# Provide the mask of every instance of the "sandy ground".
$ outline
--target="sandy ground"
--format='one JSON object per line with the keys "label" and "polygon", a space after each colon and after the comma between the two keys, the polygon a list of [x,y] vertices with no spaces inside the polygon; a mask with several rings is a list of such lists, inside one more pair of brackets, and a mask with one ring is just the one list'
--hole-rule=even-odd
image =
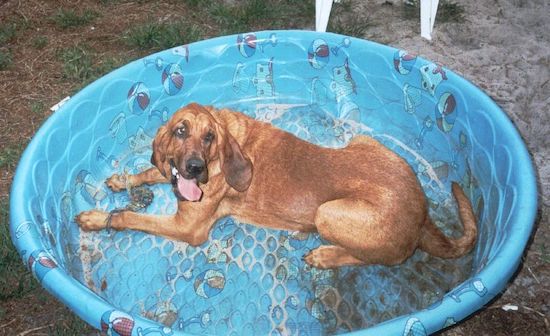
{"label": "sandy ground", "polygon": [[[539,196],[539,219],[524,261],[522,268],[502,296],[495,300],[489,308],[466,322],[446,332],[445,335],[468,335],[474,333],[486,334],[479,326],[502,323],[502,329],[486,330],[487,335],[519,335],[533,332],[540,335],[550,333],[548,322],[550,318],[550,264],[548,260],[550,207],[550,87],[550,0],[463,0],[458,2],[465,8],[464,23],[442,22],[436,20],[432,42],[421,38],[419,20],[398,19],[404,14],[398,7],[381,0],[370,1],[353,1],[357,11],[367,14],[373,24],[368,30],[364,37],[412,52],[439,63],[463,76],[484,90],[510,117],[525,141],[532,156],[538,176]],[[528,327],[532,318],[544,322],[541,329],[535,330]],[[505,303],[519,306],[518,312],[504,312],[501,308]],[[395,18],[388,20],[388,16]]]}

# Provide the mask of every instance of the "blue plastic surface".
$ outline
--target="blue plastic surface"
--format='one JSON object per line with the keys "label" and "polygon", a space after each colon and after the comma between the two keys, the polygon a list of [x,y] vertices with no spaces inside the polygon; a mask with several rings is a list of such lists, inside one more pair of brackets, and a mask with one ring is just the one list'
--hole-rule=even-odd
{"label": "blue plastic surface", "polygon": [[[22,156],[13,184],[10,213],[12,238],[24,261],[43,285],[91,325],[117,335],[177,334],[260,335],[293,334],[310,335],[352,332],[362,335],[425,335],[456,323],[483,306],[504,288],[517,266],[532,229],[536,208],[536,186],[531,160],[518,133],[504,113],[476,87],[444,67],[402,51],[363,40],[333,34],[298,31],[267,31],[217,38],[171,49],[133,62],[101,78],[73,97],[42,126]],[[324,146],[342,147],[356,134],[370,134],[404,157],[413,167],[430,201],[430,213],[447,234],[459,234],[461,228],[449,190],[451,180],[460,182],[473,204],[479,223],[479,242],[472,254],[456,260],[440,260],[419,251],[402,266],[345,267],[335,270],[319,270],[308,267],[300,258],[320,243],[318,235],[262,229],[224,217],[215,225],[208,242],[198,248],[133,231],[82,233],[72,218],[81,211],[96,207],[109,210],[128,204],[128,193],[111,193],[102,182],[113,173],[135,173],[150,167],[151,142],[158,128],[180,107],[190,102],[232,108],[289,131],[302,138]],[[177,205],[168,186],[153,186],[154,202],[146,211],[160,214],[173,213]]]}

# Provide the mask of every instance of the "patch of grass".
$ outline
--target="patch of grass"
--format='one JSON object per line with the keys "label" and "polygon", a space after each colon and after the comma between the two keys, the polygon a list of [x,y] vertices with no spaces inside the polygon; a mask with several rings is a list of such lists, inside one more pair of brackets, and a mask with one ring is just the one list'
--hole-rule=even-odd
{"label": "patch of grass", "polygon": [[328,31],[344,35],[358,37],[363,37],[368,29],[372,25],[368,22],[368,18],[355,16],[353,16],[345,20],[340,17],[336,17],[332,20],[330,20],[328,25],[327,30]]}
{"label": "patch of grass", "polygon": [[465,11],[464,6],[458,3],[444,0],[439,3],[438,12],[437,10],[436,20],[440,22],[455,22],[459,23],[464,22],[465,18]]}
{"label": "patch of grass", "polygon": [[80,13],[78,13],[71,9],[60,9],[52,18],[53,22],[60,28],[65,29],[82,26],[92,22],[95,18],[99,16],[99,13],[88,9],[84,10]]}
{"label": "patch of grass", "polygon": [[81,82],[87,82],[91,78],[93,73],[92,62],[92,54],[89,48],[84,45],[77,45],[65,48],[60,51],[58,56],[62,63],[63,77],[69,80]]}
{"label": "patch of grass", "polygon": [[46,108],[45,103],[41,101],[32,101],[30,105],[31,112],[35,114],[41,115]]}
{"label": "patch of grass", "polygon": [[15,168],[24,147],[20,144],[16,145],[9,145],[4,147],[0,152],[0,169],[11,169]]}
{"label": "patch of grass", "polygon": [[4,24],[0,25],[0,45],[7,43],[15,37],[17,30],[17,25],[14,23],[6,23],[8,24]]}
{"label": "patch of grass", "polygon": [[290,15],[295,16],[297,15],[301,17],[311,19],[314,23],[315,15],[315,1],[311,0],[303,1],[288,0],[284,0],[283,3],[285,9],[285,15]]}
{"label": "patch of grass", "polygon": [[277,13],[277,12],[273,10],[275,8],[268,6],[266,6],[266,2],[261,0],[248,0],[243,2],[243,4],[238,8],[241,8],[243,19],[250,23],[256,20],[261,20],[270,19],[274,17]]}
{"label": "patch of grass", "polygon": [[261,0],[246,0],[236,2],[232,4],[222,2],[213,2],[207,7],[207,11],[214,21],[220,26],[221,34],[229,34],[256,30],[260,25],[263,30],[278,25],[284,17],[284,13],[288,10],[289,4],[285,2],[273,2],[267,3]]}
{"label": "patch of grass", "polygon": [[191,7],[197,7],[200,3],[204,2],[201,0],[182,0],[185,4]]}
{"label": "patch of grass", "polygon": [[177,21],[175,22],[149,23],[142,25],[133,27],[125,33],[123,38],[127,45],[136,48],[144,50],[162,50],[189,43],[200,39],[204,35],[199,27],[195,25],[190,25],[183,21]]}
{"label": "patch of grass", "polygon": [[0,199],[0,301],[23,296],[37,287],[37,283],[29,272],[25,267],[18,253],[12,243],[9,231],[9,202],[7,196]]}
{"label": "patch of grass", "polygon": [[114,57],[103,55],[99,55],[91,48],[85,44],[76,44],[76,45],[61,49],[58,53],[58,57],[61,62],[62,75],[64,79],[75,83],[74,91],[77,91],[94,80],[126,63],[129,60],[121,57]]}
{"label": "patch of grass", "polygon": [[195,41],[211,35],[224,35],[259,30],[303,27],[304,20],[308,20],[313,24],[315,12],[315,2],[311,0],[304,1],[282,0],[276,0],[268,2],[261,0],[224,1],[220,0],[203,1],[197,0],[179,0],[191,8],[189,15],[192,20],[186,21],[179,21],[148,23],[134,27],[125,32],[123,39],[128,46],[148,51],[157,51]]}
{"label": "patch of grass", "polygon": [[12,63],[13,62],[11,54],[12,53],[7,50],[4,50],[0,49],[0,71],[3,70],[7,69]]}
{"label": "patch of grass", "polygon": [[352,4],[350,0],[345,0],[334,4],[330,20],[327,29],[327,31],[350,36],[363,37],[370,26],[371,26],[368,15],[356,15],[353,11]]}
{"label": "patch of grass", "polygon": [[48,38],[44,36],[37,36],[33,38],[31,42],[32,46],[36,49],[43,49],[48,43]]}
{"label": "patch of grass", "polygon": [[0,24],[0,71],[7,69],[11,65],[13,61],[11,52],[8,47],[4,47],[7,43],[13,40],[16,35],[17,31],[17,24],[10,22],[11,23]]}

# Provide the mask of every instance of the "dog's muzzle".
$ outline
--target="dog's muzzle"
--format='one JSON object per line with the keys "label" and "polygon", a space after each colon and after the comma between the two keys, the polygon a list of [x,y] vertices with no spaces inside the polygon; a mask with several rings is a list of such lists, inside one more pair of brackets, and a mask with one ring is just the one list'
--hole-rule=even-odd
{"label": "dog's muzzle", "polygon": [[[202,190],[198,187],[198,183],[196,178],[186,178],[181,174],[172,158],[169,162],[170,163],[171,181],[175,195],[181,201],[199,201],[202,195]],[[202,171],[204,171],[204,167],[203,165]]]}

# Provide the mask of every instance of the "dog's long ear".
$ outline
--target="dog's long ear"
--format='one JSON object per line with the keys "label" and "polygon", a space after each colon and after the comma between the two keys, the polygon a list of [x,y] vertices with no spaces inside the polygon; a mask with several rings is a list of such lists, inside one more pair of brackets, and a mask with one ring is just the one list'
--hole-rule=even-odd
{"label": "dog's long ear", "polygon": [[236,190],[242,192],[249,188],[253,174],[253,167],[249,158],[244,155],[238,143],[224,126],[218,124],[218,146],[220,154],[221,168],[227,183]]}
{"label": "dog's long ear", "polygon": [[161,126],[158,131],[153,141],[152,147],[153,151],[151,158],[151,163],[158,168],[161,173],[166,177],[166,147],[168,144],[169,133],[166,126]]}
{"label": "dog's long ear", "polygon": [[253,173],[251,160],[243,154],[240,147],[234,138],[227,131],[225,145],[223,149],[224,161],[222,168],[227,183],[236,190],[241,192],[247,190],[251,182]]}

